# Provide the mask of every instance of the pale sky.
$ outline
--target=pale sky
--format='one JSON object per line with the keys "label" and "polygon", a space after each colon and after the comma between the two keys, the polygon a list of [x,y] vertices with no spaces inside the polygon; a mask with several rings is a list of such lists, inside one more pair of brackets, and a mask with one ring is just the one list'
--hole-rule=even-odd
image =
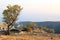
{"label": "pale sky", "polygon": [[19,21],[60,21],[60,0],[0,0],[0,19],[1,21],[3,17],[2,14],[3,10],[5,9],[7,5],[12,5],[17,4],[22,6],[23,8],[23,9],[20,16],[18,17],[19,19]]}

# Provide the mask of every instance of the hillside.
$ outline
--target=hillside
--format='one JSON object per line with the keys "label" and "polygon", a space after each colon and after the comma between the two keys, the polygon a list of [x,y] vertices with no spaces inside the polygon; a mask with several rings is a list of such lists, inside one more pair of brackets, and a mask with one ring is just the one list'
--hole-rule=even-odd
{"label": "hillside", "polygon": [[[8,36],[1,35],[0,38],[0,40],[51,40],[51,36],[47,36],[45,35],[46,36],[42,35],[20,35],[10,36],[12,35]],[[60,37],[53,37],[53,40],[60,40]],[[57,36],[58,36],[58,35],[57,34]]]}
{"label": "hillside", "polygon": [[[49,28],[54,28],[55,29],[55,33],[56,33],[60,34],[60,30],[59,32],[60,28],[60,22],[55,22],[51,21],[47,21],[45,22],[33,22],[35,23],[39,26],[37,27],[44,27],[42,26]],[[24,26],[28,24],[30,22],[19,22],[15,24],[15,28],[17,25],[23,24]]]}
{"label": "hillside", "polygon": [[[56,33],[60,34],[60,30],[59,32],[60,28],[60,22],[50,22],[52,21],[48,22],[49,21],[45,22],[33,22],[35,23],[39,26],[37,27],[44,27],[42,26],[49,28],[54,28],[55,29],[55,33]],[[26,25],[30,22],[19,22],[13,25],[16,27],[14,28],[21,29],[21,27],[19,28],[17,28],[17,25],[23,24],[24,27]],[[0,26],[1,28],[5,28],[6,30],[7,27],[5,23],[4,22],[0,22]]]}

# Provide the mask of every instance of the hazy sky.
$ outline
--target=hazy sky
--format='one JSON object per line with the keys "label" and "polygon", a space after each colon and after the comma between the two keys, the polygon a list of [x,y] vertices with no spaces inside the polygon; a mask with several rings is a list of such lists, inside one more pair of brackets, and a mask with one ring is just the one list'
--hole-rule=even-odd
{"label": "hazy sky", "polygon": [[3,17],[2,14],[3,10],[5,9],[7,5],[11,4],[12,5],[17,4],[22,6],[23,8],[23,9],[20,16],[18,17],[19,19],[19,21],[60,21],[60,0],[0,0],[0,19],[1,21]]}

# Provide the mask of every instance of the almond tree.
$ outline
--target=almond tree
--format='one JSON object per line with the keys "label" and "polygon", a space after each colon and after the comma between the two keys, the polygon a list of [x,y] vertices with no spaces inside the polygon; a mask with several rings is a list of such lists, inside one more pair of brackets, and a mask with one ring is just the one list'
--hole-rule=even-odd
{"label": "almond tree", "polygon": [[10,29],[16,21],[18,16],[20,13],[22,9],[21,6],[17,5],[12,5],[14,6],[10,5],[6,7],[8,8],[3,11],[4,21],[5,22],[8,24],[7,29],[7,33],[9,36],[10,32],[9,31]]}

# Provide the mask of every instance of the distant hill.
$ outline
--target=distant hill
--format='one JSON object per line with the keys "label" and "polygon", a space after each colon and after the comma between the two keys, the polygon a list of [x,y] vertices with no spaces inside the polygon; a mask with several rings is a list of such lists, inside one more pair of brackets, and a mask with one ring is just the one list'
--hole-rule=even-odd
{"label": "distant hill", "polygon": [[[60,35],[60,30],[59,32],[60,28],[60,22],[55,22],[51,21],[48,21],[44,22],[33,22],[36,23],[39,27],[44,26],[48,28],[54,28],[57,34],[58,32]],[[18,24],[23,24],[24,26],[28,24],[29,22],[30,21],[27,21],[23,22],[19,22],[15,24],[15,28]]]}
{"label": "distant hill", "polygon": [[[56,33],[60,34],[60,22],[55,22],[51,21],[48,21],[44,22],[33,22],[35,23],[39,26],[37,27],[44,27],[42,26],[49,28],[54,28],[55,29],[55,33]],[[15,24],[14,25],[15,28],[20,29],[21,29],[21,27],[19,28],[16,26],[23,24],[23,26],[27,25],[29,22],[30,21],[26,21],[24,22],[19,22]],[[4,22],[0,22],[0,27],[7,29],[5,28],[7,28],[5,23]]]}

